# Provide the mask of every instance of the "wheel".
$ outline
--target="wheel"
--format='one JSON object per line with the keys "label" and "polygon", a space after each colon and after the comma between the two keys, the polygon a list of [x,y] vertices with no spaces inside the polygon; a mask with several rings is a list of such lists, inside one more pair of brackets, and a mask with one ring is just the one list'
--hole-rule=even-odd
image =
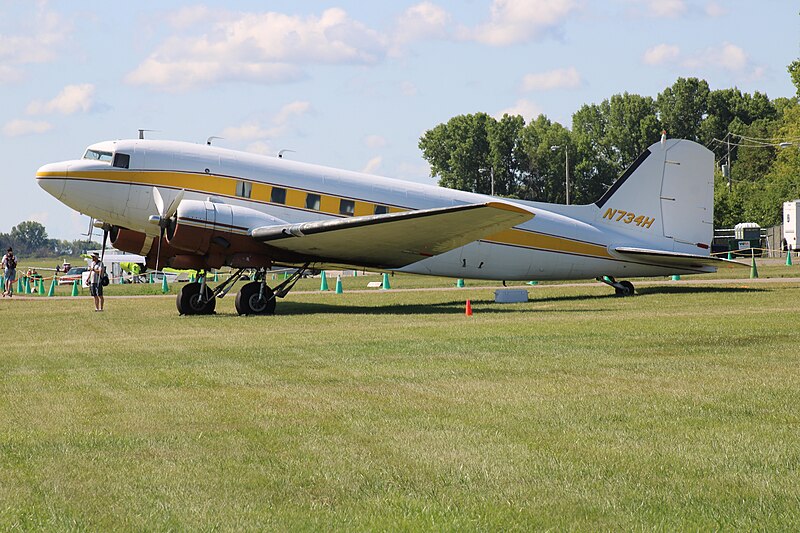
{"label": "wheel", "polygon": [[263,296],[260,295],[260,289],[262,284],[259,282],[252,282],[244,285],[239,291],[235,300],[235,305],[237,312],[241,315],[273,315],[276,305],[276,301],[272,290],[268,286],[264,285],[264,289]]}
{"label": "wheel", "polygon": [[633,284],[626,280],[618,283],[623,287],[615,289],[615,294],[620,297],[631,296],[635,294],[635,290]]}
{"label": "wheel", "polygon": [[213,291],[206,285],[205,292],[204,298],[200,299],[201,284],[196,282],[185,284],[180,290],[176,299],[177,310],[183,315],[213,314],[216,304],[216,299],[212,297]]}

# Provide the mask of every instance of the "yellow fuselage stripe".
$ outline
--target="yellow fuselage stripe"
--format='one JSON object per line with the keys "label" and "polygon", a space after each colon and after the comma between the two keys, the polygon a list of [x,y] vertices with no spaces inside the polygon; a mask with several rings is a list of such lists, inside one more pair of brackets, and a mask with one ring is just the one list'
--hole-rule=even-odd
{"label": "yellow fuselage stripe", "polygon": [[[341,200],[352,200],[355,204],[354,216],[373,215],[376,205],[385,205],[390,212],[402,212],[412,208],[382,204],[377,204],[359,199],[329,195],[319,192],[296,189],[241,178],[199,173],[164,171],[118,171],[82,171],[79,176],[71,176],[66,179],[82,179],[150,186],[161,186],[179,189],[184,189],[214,196],[223,196],[273,205],[279,205],[306,211],[313,211],[305,207],[307,194],[315,194],[320,196],[320,208],[314,211],[334,216],[342,216],[339,210]],[[481,239],[487,242],[546,251],[609,259],[613,258],[605,246],[536,232],[511,228]],[[286,203],[278,204],[271,201],[272,187],[286,189]],[[253,184],[250,197],[244,197],[236,195],[236,184],[243,181]],[[36,177],[65,177],[62,173],[52,172],[39,172]]]}

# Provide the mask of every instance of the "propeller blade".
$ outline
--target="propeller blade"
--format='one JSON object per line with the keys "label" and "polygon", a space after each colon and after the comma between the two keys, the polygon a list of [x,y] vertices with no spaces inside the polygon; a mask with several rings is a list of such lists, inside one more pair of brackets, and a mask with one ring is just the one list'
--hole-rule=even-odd
{"label": "propeller blade", "polygon": [[160,191],[157,187],[153,186],[153,197],[158,213],[163,220],[165,212],[164,207],[164,201]]}
{"label": "propeller blade", "polygon": [[165,214],[165,218],[168,219],[172,218],[178,210],[179,205],[183,198],[185,192],[182,188],[177,194],[170,204]]}

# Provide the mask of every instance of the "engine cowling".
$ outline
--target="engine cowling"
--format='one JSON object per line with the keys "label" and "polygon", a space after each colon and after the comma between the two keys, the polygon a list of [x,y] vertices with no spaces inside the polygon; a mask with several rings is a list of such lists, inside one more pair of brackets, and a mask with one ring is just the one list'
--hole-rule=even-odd
{"label": "engine cowling", "polygon": [[287,224],[287,222],[256,210],[245,207],[207,201],[185,200],[179,205],[175,219],[167,226],[166,239],[170,247],[194,254],[229,255],[234,251],[238,253],[264,253],[264,246],[249,236],[249,230],[256,227]]}
{"label": "engine cowling", "polygon": [[109,233],[111,244],[118,250],[139,255],[146,256],[146,268],[155,268],[156,264],[161,265],[166,264],[179,252],[166,242],[166,239],[162,240],[160,248],[160,256],[157,260],[156,256],[159,250],[158,241],[158,237],[151,237],[144,233],[124,228],[113,226]]}

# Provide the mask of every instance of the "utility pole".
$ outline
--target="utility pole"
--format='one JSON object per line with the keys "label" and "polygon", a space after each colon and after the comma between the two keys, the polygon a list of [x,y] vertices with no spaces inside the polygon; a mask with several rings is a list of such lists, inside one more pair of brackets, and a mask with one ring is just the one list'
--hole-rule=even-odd
{"label": "utility pole", "polygon": [[566,205],[570,205],[570,198],[569,177],[569,166],[568,149],[568,145],[565,144],[565,179],[566,201]]}

